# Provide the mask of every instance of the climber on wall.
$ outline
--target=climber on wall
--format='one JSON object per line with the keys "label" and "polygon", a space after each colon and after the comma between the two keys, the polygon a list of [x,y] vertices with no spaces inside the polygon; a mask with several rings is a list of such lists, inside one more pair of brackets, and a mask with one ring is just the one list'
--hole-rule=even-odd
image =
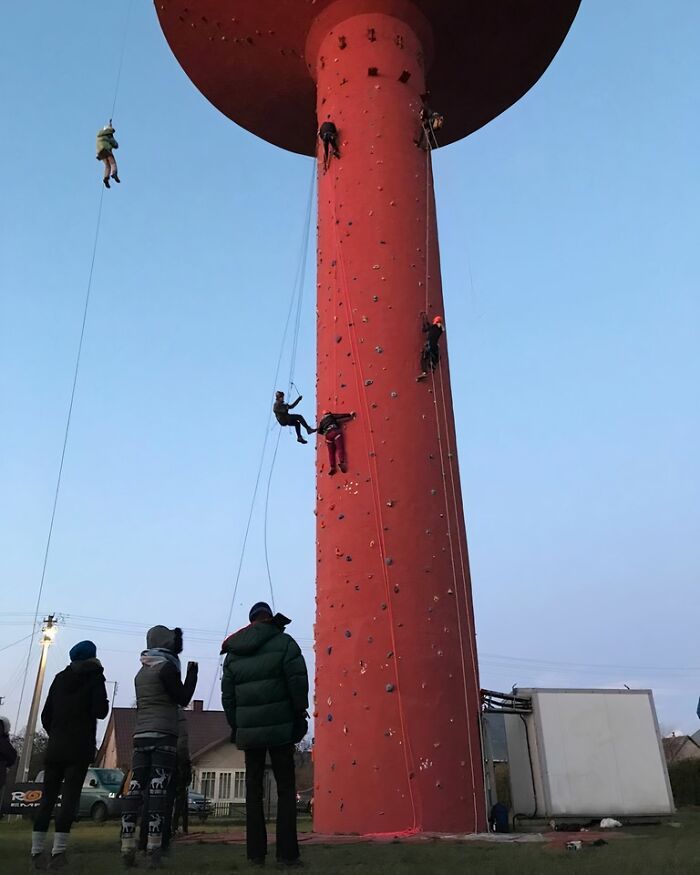
{"label": "climber on wall", "polygon": [[291,404],[285,403],[285,394],[281,391],[277,391],[275,395],[275,401],[273,407],[273,411],[278,423],[282,426],[289,426],[294,427],[297,435],[297,441],[301,443],[309,443],[301,436],[301,427],[305,428],[308,434],[316,433],[316,429],[309,426],[303,416],[289,413],[302,399],[301,395]]}
{"label": "climber on wall", "polygon": [[355,412],[347,414],[333,413],[329,410],[325,410],[318,426],[318,433],[324,437],[329,457],[329,464],[328,475],[332,476],[336,473],[338,465],[343,473],[347,471],[344,438],[341,423],[355,418]]}
{"label": "climber on wall", "polygon": [[116,183],[120,183],[116,161],[113,155],[113,150],[118,148],[118,143],[114,137],[115,129],[113,128],[110,119],[110,123],[99,130],[97,135],[96,148],[97,153],[96,158],[104,163],[104,173],[103,182],[106,188],[110,189],[110,176]]}
{"label": "climber on wall", "polygon": [[425,150],[437,145],[436,136],[436,132],[442,128],[444,124],[444,116],[430,108],[427,101],[429,93],[422,95],[423,103],[420,114],[421,129],[419,137],[415,142],[416,146]]}
{"label": "climber on wall", "polygon": [[438,365],[440,360],[439,342],[444,332],[444,328],[443,321],[441,316],[437,316],[429,323],[425,313],[422,314],[423,324],[422,331],[427,336],[421,353],[421,372],[417,378],[418,382],[424,380],[427,376],[429,371],[434,372]]}
{"label": "climber on wall", "polygon": [[328,168],[330,157],[329,153],[336,158],[340,158],[340,154],[337,142],[338,132],[335,124],[331,121],[326,121],[321,124],[318,135],[323,144],[324,152],[324,161],[323,159],[324,173]]}

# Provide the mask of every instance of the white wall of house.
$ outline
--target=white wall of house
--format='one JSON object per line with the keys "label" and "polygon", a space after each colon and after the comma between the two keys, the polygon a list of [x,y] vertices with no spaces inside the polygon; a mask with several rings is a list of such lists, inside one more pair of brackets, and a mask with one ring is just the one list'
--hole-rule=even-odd
{"label": "white wall of house", "polygon": [[204,752],[201,756],[196,756],[193,762],[193,789],[205,795],[215,802],[245,802],[245,754],[226,740],[221,744]]}

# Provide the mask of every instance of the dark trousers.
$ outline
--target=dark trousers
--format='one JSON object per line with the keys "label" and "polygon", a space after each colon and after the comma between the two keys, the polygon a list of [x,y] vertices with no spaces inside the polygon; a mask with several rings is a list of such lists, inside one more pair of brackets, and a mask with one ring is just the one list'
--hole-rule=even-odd
{"label": "dark trousers", "polygon": [[85,763],[47,763],[45,766],[43,791],[40,806],[34,822],[33,829],[38,832],[47,832],[52,814],[60,793],[61,804],[56,817],[56,832],[68,833],[77,814],[81,792],[89,764]]}
{"label": "dark trousers", "polygon": [[336,461],[340,466],[342,470],[345,467],[346,461],[343,431],[339,428],[335,428],[325,433],[325,438],[329,459],[329,472],[335,472],[336,468]]}
{"label": "dark trousers", "polygon": [[421,368],[424,373],[435,370],[439,362],[440,358],[439,348],[428,343],[427,343],[424,348],[421,355]]}
{"label": "dark trousers", "polygon": [[[296,792],[294,758],[294,745],[290,744],[282,746],[269,748],[270,757],[278,795],[276,831],[276,855],[278,860],[288,862],[296,860],[299,856],[296,822]],[[265,858],[267,851],[267,838],[263,802],[263,782],[267,749],[259,748],[245,751],[246,775],[246,829],[247,857],[251,860]]]}
{"label": "dark trousers", "polygon": [[337,142],[336,135],[332,134],[323,134],[321,137],[324,149],[324,165],[328,165],[329,153],[330,151],[336,157],[340,157]]}
{"label": "dark trousers", "polygon": [[297,438],[301,438],[301,427],[303,427],[309,432],[310,428],[304,417],[298,414],[288,414],[283,424],[285,426],[293,426],[296,432]]}
{"label": "dark trousers", "polygon": [[148,824],[148,834],[147,845],[149,850],[156,850],[161,848],[169,801],[169,790],[176,764],[176,739],[166,740],[159,741],[135,739],[132,766],[132,779],[123,803],[122,826],[122,852],[136,848],[137,841],[136,835],[142,813]]}

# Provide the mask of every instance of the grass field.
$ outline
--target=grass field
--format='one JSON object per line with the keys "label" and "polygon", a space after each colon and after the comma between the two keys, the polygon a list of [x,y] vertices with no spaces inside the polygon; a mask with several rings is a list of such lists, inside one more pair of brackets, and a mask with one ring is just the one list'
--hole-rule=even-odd
{"label": "grass field", "polygon": [[[676,820],[682,824],[679,829],[664,825],[624,830],[632,838],[619,838],[600,848],[585,848],[580,852],[569,852],[540,844],[487,846],[464,843],[434,842],[416,845],[402,843],[331,846],[314,845],[303,847],[303,859],[309,871],[321,875],[375,875],[499,875],[674,875],[693,875],[700,872],[700,809],[682,811]],[[118,827],[114,824],[101,826],[79,824],[73,829],[71,865],[63,870],[68,875],[108,875],[122,871],[118,851]],[[163,871],[191,875],[202,873],[231,873],[252,871],[246,864],[244,847],[240,845],[189,845],[175,848]],[[28,856],[30,829],[29,824],[0,822],[0,874],[11,875],[31,872]],[[274,872],[274,864],[267,867]]]}

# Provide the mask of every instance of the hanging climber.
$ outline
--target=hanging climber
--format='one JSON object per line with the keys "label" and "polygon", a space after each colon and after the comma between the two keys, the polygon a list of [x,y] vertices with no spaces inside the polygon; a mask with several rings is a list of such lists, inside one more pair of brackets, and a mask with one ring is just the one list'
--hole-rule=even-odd
{"label": "hanging climber", "polygon": [[333,413],[329,410],[325,410],[318,426],[318,433],[324,437],[329,457],[329,466],[328,473],[331,477],[337,472],[336,462],[342,473],[347,473],[344,439],[341,423],[355,418],[356,414],[352,412],[348,414]]}
{"label": "hanging climber", "polygon": [[436,132],[442,128],[444,124],[444,116],[430,108],[427,102],[430,93],[422,95],[423,103],[420,114],[421,130],[419,139],[414,141],[417,147],[427,150],[437,145]]}
{"label": "hanging climber", "polygon": [[323,144],[324,152],[324,159],[323,164],[325,173],[328,168],[330,157],[329,153],[336,158],[340,158],[340,154],[337,142],[338,132],[335,124],[331,121],[326,121],[321,124],[318,135]]}
{"label": "hanging climber", "polygon": [[118,148],[118,144],[114,136],[115,131],[110,120],[110,123],[98,131],[96,147],[97,151],[96,157],[104,163],[104,173],[103,182],[106,188],[110,189],[110,176],[116,183],[120,183],[116,161],[113,155],[113,150]]}
{"label": "hanging climber", "polygon": [[302,399],[301,395],[291,404],[285,403],[285,394],[281,391],[277,391],[275,395],[275,401],[273,407],[273,411],[278,423],[282,426],[294,426],[297,436],[297,441],[304,444],[309,443],[301,436],[301,427],[305,428],[308,434],[316,433],[316,429],[309,426],[303,416],[296,414],[290,414],[289,411],[296,407]]}
{"label": "hanging climber", "polygon": [[440,360],[439,342],[444,332],[444,328],[443,321],[441,316],[437,316],[429,323],[425,313],[422,314],[423,324],[422,331],[426,334],[426,338],[421,355],[421,373],[417,378],[418,382],[424,380],[428,375],[428,371],[432,372],[436,370]]}

